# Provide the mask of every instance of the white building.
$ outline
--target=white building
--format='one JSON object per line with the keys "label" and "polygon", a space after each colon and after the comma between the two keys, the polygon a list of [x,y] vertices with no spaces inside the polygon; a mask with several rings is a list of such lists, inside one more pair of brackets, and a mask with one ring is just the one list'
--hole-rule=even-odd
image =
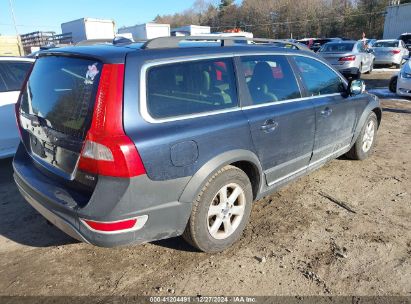
{"label": "white building", "polygon": [[[392,5],[387,7],[387,13],[385,17],[384,30],[383,39],[397,39],[402,33],[411,32],[411,3]],[[393,1],[392,4],[396,4]]]}
{"label": "white building", "polygon": [[153,39],[153,38],[164,37],[170,36],[170,25],[168,24],[146,23],[145,24],[135,25],[136,26],[123,27],[118,29],[118,34],[124,34],[131,33],[133,38],[135,41]]}
{"label": "white building", "polygon": [[210,34],[211,30],[210,26],[190,25],[186,25],[188,26],[177,27],[179,28],[173,28],[171,31],[171,35],[174,36],[195,36],[203,34]]}
{"label": "white building", "polygon": [[95,39],[105,39],[110,40],[114,39],[115,33],[115,23],[113,20],[86,18],[79,19],[64,23],[61,24],[62,34],[67,34],[71,33],[72,37],[72,42],[77,43],[81,41]]}

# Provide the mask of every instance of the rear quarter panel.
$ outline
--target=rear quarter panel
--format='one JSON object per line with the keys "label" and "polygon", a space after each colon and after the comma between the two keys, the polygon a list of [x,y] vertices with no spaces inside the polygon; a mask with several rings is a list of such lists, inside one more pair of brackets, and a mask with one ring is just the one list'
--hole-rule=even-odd
{"label": "rear quarter panel", "polygon": [[[126,62],[124,101],[124,126],[126,133],[135,143],[144,164],[148,177],[153,180],[158,181],[174,179],[193,175],[210,160],[225,152],[239,149],[248,150],[253,148],[247,119],[239,107],[229,112],[201,117],[158,123],[149,123],[140,115],[140,94],[141,70],[144,64],[152,58],[147,57],[139,52],[135,52],[128,55]],[[149,56],[153,56],[151,51]]]}

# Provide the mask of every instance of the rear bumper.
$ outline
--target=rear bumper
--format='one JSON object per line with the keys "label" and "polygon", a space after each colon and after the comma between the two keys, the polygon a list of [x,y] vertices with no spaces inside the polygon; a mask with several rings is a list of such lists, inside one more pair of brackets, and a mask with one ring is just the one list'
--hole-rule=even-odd
{"label": "rear bumper", "polygon": [[[48,220],[65,233],[80,241],[103,247],[111,247],[135,243],[143,243],[177,236],[183,233],[191,211],[191,204],[178,202],[175,198],[180,195],[188,180],[176,180],[165,182],[153,182],[145,175],[130,179],[117,180],[112,178],[100,178],[96,188],[89,201],[84,207],[80,207],[75,201],[76,197],[71,191],[51,181],[49,177],[44,175],[30,165],[30,160],[24,157],[25,149],[20,146],[13,161],[14,173],[14,178],[19,190],[26,201]],[[140,230],[110,234],[93,231],[80,220],[85,219],[104,222],[117,221],[137,217],[147,214],[148,220]],[[174,192],[169,190],[174,188]]]}
{"label": "rear bumper", "polygon": [[27,202],[35,209],[45,218],[54,225],[61,230],[73,238],[83,242],[89,243],[79,232],[75,226],[74,219],[66,218],[58,215],[43,205],[37,200],[27,192],[31,192],[32,191],[27,191],[23,181],[15,174],[14,178],[20,192]]}
{"label": "rear bumper", "polygon": [[339,69],[339,72],[344,75],[357,75],[359,71],[359,68],[357,67],[350,67],[348,68],[343,68]]}
{"label": "rear bumper", "polygon": [[374,63],[374,64],[379,65],[397,64],[400,64],[402,61],[402,57],[398,56],[384,56],[380,57],[376,57]]}

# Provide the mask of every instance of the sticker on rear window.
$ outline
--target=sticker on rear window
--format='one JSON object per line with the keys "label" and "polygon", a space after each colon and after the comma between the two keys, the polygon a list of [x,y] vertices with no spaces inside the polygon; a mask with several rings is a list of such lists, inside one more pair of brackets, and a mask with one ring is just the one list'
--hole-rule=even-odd
{"label": "sticker on rear window", "polygon": [[84,83],[87,84],[93,84],[94,80],[94,79],[99,72],[99,70],[97,68],[97,63],[95,63],[93,64],[88,66],[88,70],[86,74],[86,78]]}

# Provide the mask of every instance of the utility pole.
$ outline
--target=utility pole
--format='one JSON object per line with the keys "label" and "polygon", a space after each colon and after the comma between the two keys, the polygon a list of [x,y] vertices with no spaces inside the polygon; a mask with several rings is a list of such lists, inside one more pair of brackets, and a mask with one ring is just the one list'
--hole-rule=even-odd
{"label": "utility pole", "polygon": [[13,0],[9,0],[9,2],[11,13],[12,18],[15,30],[17,36],[19,35],[16,23],[14,12],[12,1]]}
{"label": "utility pole", "polygon": [[20,44],[21,44],[19,35],[17,27],[15,18],[13,5],[12,0],[9,0],[10,9],[13,22],[14,27],[16,34],[16,35],[18,42],[19,55],[21,56],[22,55],[21,52]]}

